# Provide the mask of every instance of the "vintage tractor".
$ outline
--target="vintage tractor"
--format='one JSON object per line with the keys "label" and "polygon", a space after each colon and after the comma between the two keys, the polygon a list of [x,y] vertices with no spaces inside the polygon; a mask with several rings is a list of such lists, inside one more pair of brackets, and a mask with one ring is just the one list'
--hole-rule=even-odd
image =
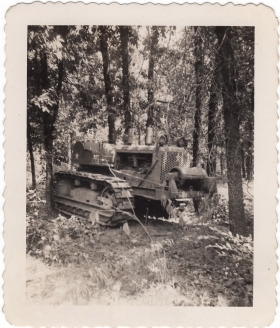
{"label": "vintage tractor", "polygon": [[74,145],[72,153],[72,162],[79,165],[76,171],[60,171],[55,174],[54,200],[57,208],[60,212],[71,215],[73,214],[81,218],[85,218],[93,222],[97,221],[101,224],[110,225],[115,225],[130,219],[134,209],[139,213],[146,213],[167,217],[171,215],[170,208],[176,208],[182,212],[189,201],[193,201],[197,211],[201,200],[213,196],[216,191],[216,180],[207,176],[206,171],[200,167],[189,167],[187,145],[184,137],[178,140],[176,146],[167,145],[167,140],[165,136],[158,137],[153,145],[152,129],[148,127],[145,145],[137,145],[132,143],[134,130],[130,129],[124,145],[118,146],[106,143],[78,142]]}

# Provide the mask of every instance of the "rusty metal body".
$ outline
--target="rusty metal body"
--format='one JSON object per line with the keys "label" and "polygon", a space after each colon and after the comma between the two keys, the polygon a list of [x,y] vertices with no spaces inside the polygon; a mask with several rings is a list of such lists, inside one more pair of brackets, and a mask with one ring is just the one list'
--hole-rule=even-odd
{"label": "rusty metal body", "polygon": [[[188,153],[183,147],[152,145],[129,145],[117,146],[108,144],[84,143],[79,142],[74,145],[72,162],[79,165],[78,172],[60,172],[56,174],[57,187],[55,195],[55,200],[58,208],[63,210],[66,200],[68,205],[71,200],[77,205],[82,203],[81,211],[85,210],[83,205],[92,206],[91,212],[100,217],[102,212],[109,212],[104,206],[110,207],[110,213],[117,212],[117,207],[121,205],[120,211],[130,211],[134,206],[134,198],[139,198],[151,201],[158,201],[166,206],[168,200],[181,208],[191,200],[213,195],[216,190],[216,182],[214,178],[209,178],[205,170],[197,167],[189,168]],[[103,189],[110,187],[115,201],[121,190],[125,191],[123,195],[124,199],[113,202],[111,197],[107,197],[107,203],[103,201],[103,206],[100,205],[100,200],[103,196]],[[117,219],[126,220],[125,215],[107,215],[104,221],[113,223]],[[71,185],[69,195],[66,197],[60,194],[65,182]],[[87,183],[75,185],[75,181],[82,181],[82,175],[86,175]],[[94,199],[89,202],[87,198]],[[114,187],[111,179],[114,179]]]}
{"label": "rusty metal body", "polygon": [[131,189],[127,182],[116,177],[111,177],[98,174],[84,172],[60,171],[55,174],[54,198],[56,206],[60,212],[70,215],[74,214],[82,219],[84,218],[91,221],[93,223],[97,221],[100,224],[109,225],[113,225],[118,222],[127,220],[129,217],[129,212],[126,215],[126,211],[132,211],[134,204],[134,199],[131,193]]}

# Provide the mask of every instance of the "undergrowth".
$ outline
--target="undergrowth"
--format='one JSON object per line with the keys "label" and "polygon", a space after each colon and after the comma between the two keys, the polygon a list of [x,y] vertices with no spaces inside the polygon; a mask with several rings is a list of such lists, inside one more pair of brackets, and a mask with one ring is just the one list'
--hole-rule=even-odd
{"label": "undergrowth", "polygon": [[134,232],[127,234],[127,226],[115,232],[91,223],[83,222],[75,216],[69,218],[59,215],[47,218],[43,214],[44,202],[34,190],[28,190],[27,195],[27,254],[38,260],[43,261],[50,272],[37,280],[31,276],[32,285],[36,287],[31,298],[44,299],[55,305],[64,303],[79,304],[120,304],[127,302],[131,304],[188,306],[251,306],[253,295],[252,281],[253,253],[253,237],[233,236],[227,228],[228,212],[226,200],[220,197],[215,211],[210,221],[196,215],[189,208],[181,215],[179,223],[172,226],[171,238],[164,237],[159,240],[150,241],[145,233],[140,242]]}

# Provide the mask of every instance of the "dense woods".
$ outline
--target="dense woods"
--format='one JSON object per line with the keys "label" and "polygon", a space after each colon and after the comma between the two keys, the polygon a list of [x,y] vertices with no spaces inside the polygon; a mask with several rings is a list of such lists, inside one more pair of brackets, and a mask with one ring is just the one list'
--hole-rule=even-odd
{"label": "dense woods", "polygon": [[[71,146],[76,141],[105,141],[111,143],[123,143],[123,135],[133,126],[135,133],[135,142],[143,143],[143,132],[146,126],[154,128],[155,132],[162,132],[167,135],[169,144],[173,144],[177,138],[182,136],[187,139],[193,166],[203,166],[207,171],[209,176],[216,176],[219,180],[228,183],[230,228],[233,233],[244,234],[245,228],[242,182],[253,180],[254,88],[254,29],[250,27],[186,27],[182,28],[157,26],[142,27],[138,26],[28,26],[28,55],[27,59],[28,77],[27,104],[27,148],[33,188],[36,188],[36,177],[41,174],[45,177],[46,202],[48,207],[52,208],[52,182],[53,168],[66,164],[71,167]],[[42,172],[36,172],[36,160],[44,163]]]}
{"label": "dense woods", "polygon": [[[254,137],[254,27],[222,26],[217,27],[133,26],[29,26],[27,42],[27,204],[26,218],[27,282],[26,295],[31,301],[56,306],[65,302],[69,304],[119,304],[194,306],[253,306],[253,223]],[[145,215],[115,228],[104,227],[89,216],[84,221],[76,215],[63,216],[54,209],[53,189],[55,172],[76,169],[72,148],[75,143],[88,141],[121,145],[134,138],[133,144],[145,145],[145,131],[152,131],[154,136],[163,135],[169,146],[184,142],[184,158],[194,171],[207,173],[210,178],[202,181],[218,181],[218,195],[208,198],[208,194],[187,204],[181,212],[166,202],[175,215],[166,220],[148,213],[149,208],[140,203]],[[79,193],[94,193],[98,186],[93,182],[86,190],[75,181]],[[98,201],[107,187],[101,192],[97,191],[95,196]],[[33,273],[40,272],[40,279]],[[142,174],[148,177],[149,170]]]}

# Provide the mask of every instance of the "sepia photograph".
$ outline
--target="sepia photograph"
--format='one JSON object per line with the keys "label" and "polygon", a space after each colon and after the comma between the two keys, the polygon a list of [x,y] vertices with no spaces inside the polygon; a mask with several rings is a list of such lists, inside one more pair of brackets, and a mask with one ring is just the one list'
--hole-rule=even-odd
{"label": "sepia photograph", "polygon": [[121,327],[267,327],[273,322],[276,310],[277,274],[277,169],[277,101],[278,21],[272,9],[264,5],[204,4],[138,5],[66,3],[37,3],[15,5],[7,13],[5,30],[6,38],[5,134],[4,253],[5,269],[3,276],[4,314],[8,322],[16,326],[44,327]]}
{"label": "sepia photograph", "polygon": [[192,307],[252,307],[254,298],[254,150],[255,92],[255,26],[85,25],[28,25],[26,31],[27,94],[26,113],[26,282],[25,297],[28,304],[57,306],[64,305],[116,305]]}

